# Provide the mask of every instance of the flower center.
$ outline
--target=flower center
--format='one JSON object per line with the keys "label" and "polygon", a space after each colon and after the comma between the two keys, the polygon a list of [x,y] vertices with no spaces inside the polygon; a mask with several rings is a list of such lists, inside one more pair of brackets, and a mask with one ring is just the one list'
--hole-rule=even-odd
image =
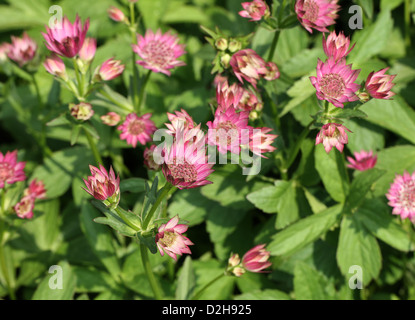
{"label": "flower center", "polygon": [[174,158],[173,160],[173,164],[169,164],[168,166],[174,179],[181,179],[185,181],[186,182],[193,182],[197,180],[197,170],[196,170],[194,165],[190,164],[185,160],[181,161],[184,163],[176,163],[178,159]]}
{"label": "flower center", "polygon": [[9,178],[13,176],[14,172],[13,168],[7,163],[0,163],[0,181],[5,181]]}
{"label": "flower center", "polygon": [[312,0],[310,1],[306,1],[304,4],[304,9],[305,13],[303,17],[303,19],[309,20],[309,21],[314,23],[318,18],[319,14],[319,8],[318,4],[314,3],[316,2]]}
{"label": "flower center", "polygon": [[134,135],[139,135],[145,131],[145,124],[140,120],[133,120],[129,122],[128,126],[128,130],[129,134]]}
{"label": "flower center", "polygon": [[345,88],[346,87],[343,79],[339,74],[331,73],[323,76],[323,78],[321,79],[319,84],[322,92],[328,97],[332,98],[336,98],[340,97],[343,93]]}
{"label": "flower center", "polygon": [[175,243],[177,236],[177,234],[173,232],[165,231],[163,234],[163,238],[160,238],[159,241],[162,245],[166,247],[170,247]]}
{"label": "flower center", "polygon": [[403,208],[404,208],[411,212],[415,212],[415,181],[412,180],[407,182],[402,186],[402,190],[400,193],[400,202]]}
{"label": "flower center", "polygon": [[167,67],[174,58],[173,50],[170,46],[163,42],[157,41],[150,41],[146,46],[144,50],[146,52],[147,60],[150,64],[163,68]]}

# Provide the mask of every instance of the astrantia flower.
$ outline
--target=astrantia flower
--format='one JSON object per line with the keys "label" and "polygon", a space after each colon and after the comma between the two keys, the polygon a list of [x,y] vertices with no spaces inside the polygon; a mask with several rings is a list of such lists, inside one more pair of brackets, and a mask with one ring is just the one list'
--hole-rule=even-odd
{"label": "astrantia flower", "polygon": [[268,72],[267,64],[263,58],[257,54],[254,50],[250,49],[245,49],[239,51],[232,55],[230,62],[232,68],[235,75],[242,84],[244,79],[250,83],[256,88],[257,81],[267,75],[269,71]]}
{"label": "astrantia flower", "polygon": [[113,58],[111,58],[107,60],[98,68],[99,71],[95,73],[95,81],[108,81],[116,78],[121,75],[125,68],[125,67],[120,60],[116,60]]}
{"label": "astrantia flower", "polygon": [[192,129],[196,127],[196,125],[194,122],[193,118],[183,109],[180,110],[182,111],[177,111],[176,110],[174,114],[170,113],[167,113],[167,116],[170,122],[171,123],[165,123],[165,124],[168,129],[167,133],[174,135],[177,131],[179,129],[179,125],[185,129]]}
{"label": "astrantia flower", "polygon": [[44,199],[46,196],[46,190],[43,181],[42,181],[35,179],[34,179],[25,190],[23,194],[24,194],[25,197],[31,197],[35,199]]}
{"label": "astrantia flower", "polygon": [[126,119],[123,124],[118,127],[118,130],[122,131],[120,138],[127,141],[127,143],[131,145],[135,148],[138,141],[143,145],[151,141],[151,136],[157,129],[153,121],[150,119],[152,115],[151,113],[143,114],[145,115],[139,116],[135,113],[131,113],[127,115]]}
{"label": "astrantia flower", "polygon": [[344,107],[343,103],[359,100],[355,92],[359,90],[360,85],[355,83],[360,71],[361,70],[352,70],[352,65],[346,65],[346,60],[342,59],[336,62],[333,58],[329,58],[324,64],[321,60],[318,60],[317,71],[317,77],[310,77],[310,79],[317,92],[316,92],[318,99],[327,101],[340,108]]}
{"label": "astrantia flower", "polygon": [[78,104],[70,103],[69,108],[71,114],[74,118],[78,120],[85,121],[89,120],[94,114],[94,111],[91,104],[83,102],[82,102]]}
{"label": "astrantia flower", "polygon": [[184,45],[178,43],[180,38],[167,32],[163,35],[160,29],[155,33],[148,29],[145,36],[137,35],[137,45],[132,45],[134,52],[138,54],[142,60],[138,60],[136,63],[155,72],[160,72],[169,76],[172,74],[169,70],[179,66],[183,66],[186,64],[182,61],[178,60],[178,58],[185,54]]}
{"label": "astrantia flower", "polygon": [[121,22],[126,20],[126,18],[123,12],[118,8],[114,6],[111,6],[107,11],[110,18],[115,21],[117,22]]}
{"label": "astrantia flower", "polygon": [[53,53],[47,58],[46,58],[43,64],[47,72],[57,77],[62,77],[63,79],[67,79],[66,68],[64,63],[60,57],[54,53]]}
{"label": "astrantia flower", "polygon": [[97,46],[97,43],[95,38],[86,38],[79,52],[79,58],[85,63],[90,63],[93,59],[95,55]]}
{"label": "astrantia flower", "polygon": [[297,0],[295,7],[295,11],[300,22],[307,31],[311,33],[313,28],[321,32],[328,32],[327,27],[331,25],[335,24],[335,20],[338,16],[337,13],[341,7],[337,4],[338,0]]}
{"label": "astrantia flower", "polygon": [[218,108],[215,113],[215,117],[213,121],[209,121],[206,125],[209,127],[208,144],[217,146],[220,153],[226,153],[229,151],[236,154],[240,154],[240,145],[247,144],[249,140],[249,129],[252,128],[248,126],[249,113],[242,111],[237,113],[234,108],[229,108],[225,110]]}
{"label": "astrantia flower", "polygon": [[152,170],[157,171],[161,169],[161,165],[155,162],[154,157],[153,158],[154,150],[158,147],[155,145],[153,145],[149,148],[145,148],[143,155],[144,160],[144,164],[148,169]]}
{"label": "astrantia flower", "polygon": [[216,89],[216,99],[218,106],[225,110],[231,107],[237,109],[240,102],[245,93],[245,89],[241,85],[237,83],[233,83],[232,85],[229,85],[227,79],[221,83],[219,83]]}
{"label": "astrantia flower", "polygon": [[121,118],[117,113],[113,112],[108,112],[107,114],[100,117],[100,118],[105,125],[111,126],[115,126],[120,122]]}
{"label": "astrantia flower", "polygon": [[341,124],[333,123],[329,123],[324,125],[316,137],[316,145],[322,143],[324,147],[326,152],[329,153],[334,146],[341,152],[342,152],[344,148],[344,144],[348,144],[348,137],[346,131],[352,132],[347,128]]}
{"label": "astrantia flower", "polygon": [[187,247],[194,244],[186,237],[182,234],[188,230],[188,226],[184,224],[178,224],[179,220],[179,216],[175,216],[175,217],[169,220],[166,224],[162,224],[159,228],[155,240],[161,256],[164,256],[164,253],[166,253],[177,262],[177,255],[187,254],[191,254],[191,250]]}
{"label": "astrantia flower", "polygon": [[267,133],[273,130],[270,128],[262,127],[264,128],[256,128],[251,131],[249,144],[249,148],[253,153],[265,158],[262,153],[269,152],[273,152],[276,148],[272,144],[279,135],[271,134]]}
{"label": "astrantia flower", "polygon": [[82,48],[89,25],[89,17],[85,22],[83,27],[80,19],[77,14],[74,24],[71,23],[65,15],[61,23],[55,24],[52,28],[46,27],[47,33],[42,33],[42,34],[46,41],[46,47],[51,51],[61,56],[72,58],[76,56]]}
{"label": "astrantia flower", "polygon": [[19,218],[25,219],[29,219],[33,218],[33,212],[35,204],[35,198],[28,196],[24,196],[13,208]]}
{"label": "astrantia flower", "polygon": [[326,39],[326,34],[323,34],[323,49],[328,58],[332,57],[336,62],[342,58],[347,56],[352,50],[355,46],[350,47],[350,38],[345,36],[343,32],[341,32],[337,35],[335,31],[332,31]]}
{"label": "astrantia flower", "polygon": [[367,152],[363,150],[360,152],[356,152],[354,153],[355,159],[351,157],[347,157],[348,161],[351,163],[346,166],[361,171],[365,171],[370,169],[374,167],[377,161],[377,156],[373,154],[373,151]]}
{"label": "astrantia flower", "polygon": [[251,20],[249,21],[259,21],[264,17],[268,17],[270,13],[269,10],[268,5],[262,0],[255,0],[251,2],[245,2],[241,3],[241,4],[244,9],[245,10],[239,11],[239,15],[245,18],[250,18]]}
{"label": "astrantia flower", "polygon": [[27,178],[24,172],[25,162],[17,162],[17,150],[11,152],[7,152],[4,156],[0,151],[0,189],[5,187],[5,183],[10,184],[20,181],[23,181]]}
{"label": "astrantia flower", "polygon": [[242,266],[248,271],[257,273],[271,266],[272,264],[268,260],[270,256],[270,252],[266,251],[265,246],[265,244],[260,244],[262,245],[258,245],[251,249],[243,256],[242,261]]}
{"label": "astrantia flower", "polygon": [[402,219],[409,218],[415,224],[415,171],[412,175],[405,171],[403,175],[396,175],[395,179],[390,188],[386,196],[389,201],[388,203],[393,209],[392,213],[395,215],[400,215]]}
{"label": "astrantia flower", "polygon": [[386,75],[385,72],[390,68],[386,68],[376,72],[371,72],[368,77],[365,84],[365,88],[367,93],[372,97],[378,99],[389,99],[396,94],[390,91],[395,84],[392,82],[397,75]]}
{"label": "astrantia flower", "polygon": [[263,76],[265,80],[270,81],[274,80],[280,77],[280,73],[278,68],[276,64],[273,62],[267,62],[266,65],[267,72]]}
{"label": "astrantia flower", "polygon": [[83,179],[87,189],[83,188],[83,189],[95,198],[102,201],[107,200],[109,201],[111,205],[117,205],[119,201],[120,195],[120,179],[118,175],[117,178],[111,166],[108,174],[107,170],[101,164],[98,168],[90,165],[91,176],[88,176],[87,180]]}
{"label": "astrantia flower", "polygon": [[12,42],[7,53],[9,58],[17,63],[21,67],[25,65],[29,62],[32,61],[36,54],[37,49],[37,45],[35,41],[29,37],[25,31],[22,38],[11,36]]}

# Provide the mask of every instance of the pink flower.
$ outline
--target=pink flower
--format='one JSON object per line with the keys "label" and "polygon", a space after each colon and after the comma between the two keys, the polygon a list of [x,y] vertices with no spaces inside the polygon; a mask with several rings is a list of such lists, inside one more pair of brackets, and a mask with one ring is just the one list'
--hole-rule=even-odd
{"label": "pink flower", "polygon": [[347,56],[351,52],[355,45],[350,48],[350,38],[345,36],[343,32],[340,32],[338,36],[334,30],[329,35],[326,40],[326,36],[323,32],[323,49],[328,58],[332,57],[336,61],[337,61]]}
{"label": "pink flower", "polygon": [[25,31],[22,38],[11,36],[12,43],[9,47],[7,54],[10,59],[14,61],[21,67],[25,65],[29,62],[33,60],[37,51],[37,45],[35,41],[30,38]]}
{"label": "pink flower", "polygon": [[376,99],[389,99],[396,94],[390,91],[395,84],[392,82],[397,75],[385,75],[385,72],[390,68],[386,68],[376,72],[371,72],[368,77],[365,84],[365,88],[368,94],[372,97]]}
{"label": "pink flower", "polygon": [[176,216],[169,220],[166,224],[162,224],[159,228],[155,240],[161,256],[164,256],[164,253],[166,253],[177,262],[177,255],[187,254],[191,254],[191,250],[187,247],[194,244],[186,237],[182,234],[188,230],[188,226],[184,224],[178,224],[179,220],[178,216]]}
{"label": "pink flower", "polygon": [[154,123],[150,118],[153,114],[149,113],[139,116],[135,113],[131,113],[127,115],[126,119],[123,124],[118,127],[118,130],[122,131],[120,138],[127,141],[127,143],[131,145],[135,148],[138,141],[143,145],[151,141],[151,136],[157,129]]}
{"label": "pink flower", "polygon": [[274,62],[267,62],[266,65],[267,72],[265,73],[264,78],[266,80],[271,81],[276,79],[280,77],[280,73],[279,70],[277,66]]}
{"label": "pink flower", "polygon": [[51,74],[55,76],[64,78],[65,79],[67,78],[66,69],[65,65],[61,58],[57,55],[53,53],[47,58],[46,58],[44,63],[43,64],[46,70]]}
{"label": "pink flower", "polygon": [[241,3],[241,6],[245,9],[241,11],[240,10],[239,15],[245,18],[250,18],[251,20],[249,21],[259,21],[264,17],[266,17],[270,14],[268,6],[263,0],[255,0],[251,2],[245,2]]}
{"label": "pink flower", "polygon": [[96,80],[99,81],[103,80],[104,81],[108,81],[113,79],[116,78],[121,75],[125,68],[125,65],[122,64],[120,60],[116,60],[112,58],[111,58],[107,60],[99,67],[99,71],[97,75],[96,73]]}
{"label": "pink flower", "polygon": [[154,34],[151,30],[147,30],[145,36],[137,35],[137,45],[132,45],[133,51],[139,55],[142,60],[138,60],[136,63],[146,68],[155,72],[160,72],[170,76],[171,72],[168,70],[180,66],[184,66],[185,62],[177,60],[179,57],[185,54],[184,45],[179,44],[179,38],[169,32],[162,34],[160,29]]}
{"label": "pink flower", "polygon": [[101,164],[99,169],[91,165],[89,167],[92,175],[88,176],[87,180],[83,179],[87,189],[83,188],[83,189],[96,199],[103,201],[107,200],[113,205],[117,205],[119,201],[120,197],[120,180],[119,176],[115,177],[115,174],[111,166],[108,174],[107,170]]}
{"label": "pink flower", "polygon": [[264,127],[262,128],[256,128],[251,131],[249,144],[249,148],[253,153],[265,158],[262,154],[266,152],[273,152],[276,148],[272,144],[279,135],[271,134],[267,134],[273,129]]}
{"label": "pink flower", "polygon": [[79,58],[86,63],[90,63],[94,58],[96,52],[97,44],[97,43],[95,38],[86,38],[79,52]]}
{"label": "pink flower", "polygon": [[94,111],[91,104],[83,102],[80,103],[75,105],[76,104],[71,103],[69,106],[70,112],[73,117],[78,120],[85,121],[89,120],[94,114]]}
{"label": "pink flower", "polygon": [[71,58],[75,57],[80,51],[83,45],[87,31],[89,27],[89,17],[85,22],[83,27],[80,19],[77,14],[74,24],[71,23],[65,15],[62,22],[57,24],[52,28],[46,27],[47,34],[43,33],[42,34],[46,41],[46,46],[50,51],[54,52],[59,55]]}
{"label": "pink flower", "polygon": [[313,33],[312,29],[315,29],[321,32],[329,32],[327,28],[329,26],[335,24],[335,20],[338,16],[337,13],[340,9],[340,6],[337,4],[338,0],[297,0],[295,6],[295,10],[298,19],[303,26],[308,32]]}
{"label": "pink flower", "polygon": [[155,162],[153,155],[155,149],[157,148],[156,145],[151,145],[150,149],[149,147],[145,148],[143,155],[144,159],[144,164],[148,169],[152,170],[157,171],[161,169],[161,165]]}
{"label": "pink flower", "polygon": [[321,60],[318,60],[317,71],[317,77],[310,77],[311,82],[317,91],[316,93],[319,100],[325,100],[340,108],[344,107],[343,103],[359,100],[355,93],[359,90],[360,85],[355,83],[360,70],[352,70],[352,65],[346,65],[346,60],[342,59],[336,62],[333,58],[329,58],[324,64]]}
{"label": "pink flower", "polygon": [[27,178],[24,172],[25,162],[17,162],[17,150],[11,152],[7,152],[4,156],[0,151],[0,189],[5,187],[5,183],[9,184],[13,184],[16,182],[23,181]]}
{"label": "pink flower", "polygon": [[19,218],[25,219],[29,219],[33,218],[33,213],[35,202],[35,198],[33,197],[28,196],[24,196],[13,208]]}
{"label": "pink flower", "polygon": [[107,114],[100,117],[103,123],[109,126],[115,126],[120,122],[121,118],[117,113],[113,112],[108,112]]}
{"label": "pink flower", "polygon": [[229,151],[236,154],[240,154],[240,145],[248,144],[249,138],[249,128],[248,123],[249,113],[244,111],[239,112],[237,113],[234,108],[229,108],[225,110],[218,108],[215,113],[215,117],[213,121],[209,121],[206,125],[209,127],[208,144],[217,146],[220,153],[226,153]]}
{"label": "pink flower", "polygon": [[344,148],[344,144],[348,144],[348,137],[346,131],[352,132],[347,128],[341,124],[333,123],[329,123],[324,125],[316,137],[316,145],[322,143],[327,153],[331,151],[332,147],[336,147],[341,153]]}
{"label": "pink flower", "polygon": [[351,157],[347,157],[348,161],[351,163],[346,166],[361,171],[365,171],[370,169],[374,167],[377,161],[377,156],[373,155],[373,151],[367,152],[363,150],[360,153],[356,152],[354,153],[355,159]]}
{"label": "pink flower", "polygon": [[31,197],[35,199],[45,199],[46,197],[46,190],[43,181],[37,181],[37,179],[34,179],[29,185],[29,186],[24,192],[24,197]]}
{"label": "pink flower", "polygon": [[175,114],[169,113],[167,113],[167,116],[170,122],[171,123],[165,123],[165,124],[168,129],[167,133],[174,135],[179,129],[179,127],[182,127],[187,130],[188,129],[192,129],[196,127],[196,126],[192,117],[183,109],[180,110],[182,111],[175,111]]}
{"label": "pink flower", "polygon": [[126,18],[123,12],[118,8],[114,6],[111,6],[108,10],[108,14],[111,19],[117,22],[125,21],[126,19]]}
{"label": "pink flower", "polygon": [[393,209],[392,214],[396,215],[400,215],[402,219],[409,218],[415,224],[415,172],[410,175],[406,170],[403,175],[396,175],[395,179],[390,188],[386,196],[389,201],[388,203]]}
{"label": "pink flower", "polygon": [[240,84],[234,83],[231,85],[229,85],[227,79],[223,82],[218,84],[216,91],[216,98],[218,106],[224,110],[228,109],[229,107],[233,107],[234,109],[238,109],[239,104],[246,91]]}
{"label": "pink flower", "polygon": [[242,264],[245,269],[251,272],[255,272],[256,273],[261,272],[272,265],[268,260],[270,256],[270,252],[266,251],[265,248],[265,244],[260,244],[262,245],[258,245],[246,252],[242,259]]}

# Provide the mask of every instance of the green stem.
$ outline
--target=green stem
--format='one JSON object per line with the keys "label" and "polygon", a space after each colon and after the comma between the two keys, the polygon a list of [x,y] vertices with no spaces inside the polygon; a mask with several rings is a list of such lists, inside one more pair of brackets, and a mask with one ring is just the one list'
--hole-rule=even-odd
{"label": "green stem", "polygon": [[280,30],[276,30],[278,31],[275,31],[273,40],[272,42],[270,51],[268,55],[268,60],[266,61],[272,61],[277,45],[279,38],[280,34]]}
{"label": "green stem", "polygon": [[78,94],[79,96],[77,98],[82,101],[84,101],[83,92],[83,84],[80,77],[80,73],[76,58],[73,58],[73,63],[76,77],[77,83]]}
{"label": "green stem", "polygon": [[341,177],[341,183],[344,194],[345,195],[347,195],[349,190],[349,176],[348,176],[345,164],[344,154],[338,150],[334,150],[336,159],[336,163]]}
{"label": "green stem", "polygon": [[405,0],[405,19],[404,17],[405,23],[405,43],[408,48],[410,48],[411,44],[411,34],[410,36],[411,28],[411,0]]}
{"label": "green stem", "polygon": [[36,93],[38,101],[38,111],[43,110],[44,106],[41,96],[38,84],[34,74],[32,73],[31,75],[33,84],[35,88]]}
{"label": "green stem", "polygon": [[158,300],[162,300],[163,295],[159,284],[153,273],[149,259],[148,255],[148,251],[147,247],[143,244],[140,244],[140,250],[142,262],[148,279],[149,281],[155,297]]}
{"label": "green stem", "polygon": [[202,294],[207,288],[220,279],[225,276],[225,273],[220,274],[220,275],[213,279],[203,287],[193,296],[192,300],[198,300]]}
{"label": "green stem", "polygon": [[[4,252],[4,248],[3,237],[5,232],[5,226],[4,217],[0,215],[0,265],[3,275],[5,279],[7,288],[9,292],[10,299],[12,300],[16,300],[16,297],[14,289],[11,285],[11,283],[9,275],[5,256]],[[4,194],[2,194],[2,201],[3,203]]]}
{"label": "green stem", "polygon": [[143,230],[146,230],[150,223],[152,219],[155,212],[162,201],[167,195],[173,187],[173,185],[171,183],[167,182],[166,183],[160,192],[160,193],[155,202],[148,213],[147,214],[143,223]]}
{"label": "green stem", "polygon": [[146,75],[140,88],[139,99],[139,101],[137,113],[140,114],[141,112],[141,110],[144,104],[144,96],[145,88],[151,75],[152,71],[150,70],[149,69]]}
{"label": "green stem", "polygon": [[84,131],[90,147],[96,162],[99,166],[99,164],[103,164],[103,161],[101,157],[95,142],[93,139],[93,138],[89,132],[84,127]]}

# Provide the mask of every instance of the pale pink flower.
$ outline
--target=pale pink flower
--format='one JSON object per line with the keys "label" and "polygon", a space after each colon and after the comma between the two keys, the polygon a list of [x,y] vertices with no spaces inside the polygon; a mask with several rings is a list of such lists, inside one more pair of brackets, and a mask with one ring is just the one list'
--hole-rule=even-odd
{"label": "pale pink flower", "polygon": [[143,145],[152,140],[151,136],[157,129],[153,121],[150,119],[152,115],[151,113],[147,113],[141,116],[134,113],[131,113],[127,115],[126,119],[123,124],[118,127],[118,130],[122,131],[120,138],[127,141],[127,143],[135,148],[138,141]]}
{"label": "pale pink flower", "polygon": [[227,80],[217,85],[216,94],[216,99],[218,106],[225,110],[229,108],[229,107],[233,107],[234,109],[238,109],[239,104],[241,100],[244,96],[246,91],[242,85],[235,83],[229,85]]}
{"label": "pale pink flower", "polygon": [[152,170],[157,171],[161,169],[161,165],[155,162],[154,157],[153,158],[154,150],[158,147],[155,145],[151,145],[151,147],[146,147],[143,154],[144,161],[144,165],[149,169]]}
{"label": "pale pink flower", "polygon": [[42,34],[46,41],[46,47],[51,51],[61,56],[72,58],[76,56],[82,48],[89,25],[89,17],[85,22],[83,26],[80,19],[78,15],[76,15],[75,22],[72,24],[65,15],[61,23],[56,23],[52,28],[46,27],[47,33],[42,33]]}
{"label": "pale pink flower", "polygon": [[28,188],[25,189],[23,194],[25,198],[26,197],[31,197],[35,199],[45,199],[46,197],[46,190],[43,181],[38,181],[37,179],[33,179],[35,180],[32,180],[28,187]]}
{"label": "pale pink flower", "polygon": [[99,81],[103,80],[104,81],[108,81],[113,79],[116,78],[122,74],[125,68],[125,67],[120,60],[116,60],[113,58],[111,58],[107,60],[99,67],[99,71],[96,75],[96,80]]}
{"label": "pale pink flower", "polygon": [[175,217],[169,220],[166,224],[162,224],[159,228],[155,240],[161,256],[164,256],[164,253],[166,253],[177,262],[177,255],[187,254],[191,254],[191,250],[187,247],[194,244],[186,237],[182,234],[188,230],[188,226],[184,224],[178,224],[179,220],[179,216],[175,216]]}
{"label": "pale pink flower", "polygon": [[355,45],[350,48],[350,38],[345,36],[343,32],[341,32],[337,35],[335,31],[332,31],[326,39],[326,34],[323,34],[323,49],[328,58],[332,57],[336,61],[340,60],[340,59],[345,57],[351,52]]}
{"label": "pale pink flower", "polygon": [[249,21],[259,21],[264,17],[268,17],[270,13],[268,5],[262,0],[255,0],[251,2],[245,2],[241,3],[241,4],[244,9],[245,10],[239,11],[239,15],[245,18],[250,18],[251,20]]}
{"label": "pale pink flower", "polygon": [[89,167],[92,175],[87,177],[87,180],[83,179],[84,182],[87,188],[83,188],[84,190],[96,199],[102,201],[107,200],[116,205],[118,204],[120,197],[120,180],[119,176],[116,177],[112,167],[110,167],[109,173],[104,166],[100,165],[99,168],[89,165]]}
{"label": "pale pink flower", "polygon": [[94,111],[91,104],[83,102],[82,102],[78,104],[70,103],[69,108],[71,114],[75,119],[85,121],[89,120],[94,114]]}
{"label": "pale pink flower", "polygon": [[346,60],[342,59],[336,62],[333,58],[329,58],[324,64],[321,60],[318,60],[317,71],[317,77],[310,77],[311,82],[316,89],[316,94],[319,100],[325,100],[340,108],[344,107],[344,103],[358,100],[356,93],[361,86],[355,82],[361,70],[352,70],[352,65],[346,65]]}
{"label": "pale pink flower", "polygon": [[113,112],[108,112],[107,114],[100,117],[103,123],[109,126],[115,126],[120,122],[121,118],[117,113]]}
{"label": "pale pink flower", "polygon": [[360,171],[365,171],[370,169],[374,167],[377,161],[377,156],[373,154],[373,151],[371,151],[367,152],[363,150],[360,152],[356,152],[354,153],[355,159],[351,157],[347,157],[347,158],[350,163],[346,166]]}
{"label": "pale pink flower", "polygon": [[174,135],[179,129],[179,127],[183,127],[185,129],[192,129],[196,127],[196,125],[192,117],[183,109],[180,110],[182,111],[177,111],[176,110],[174,114],[170,113],[167,113],[167,116],[170,122],[171,123],[165,123],[166,127],[168,128],[167,133]]}
{"label": "pale pink flower", "polygon": [[321,32],[330,32],[327,28],[329,26],[335,24],[335,20],[338,16],[337,13],[340,9],[340,6],[337,4],[339,0],[297,0],[295,7],[295,11],[300,22],[307,31],[312,33],[314,28],[315,29]]}
{"label": "pale pink flower", "polygon": [[61,77],[65,80],[67,78],[66,69],[65,65],[63,61],[57,54],[53,53],[47,58],[46,58],[43,64],[46,70],[51,74],[57,77]]}
{"label": "pale pink flower", "polygon": [[27,178],[24,172],[25,162],[17,162],[17,149],[12,152],[8,152],[4,155],[0,151],[0,189],[5,187],[5,183],[9,184],[13,184],[16,182],[23,181]]}
{"label": "pale pink flower", "polygon": [[316,137],[316,141],[315,145],[322,143],[327,153],[331,151],[332,147],[336,147],[341,153],[344,148],[344,144],[348,144],[348,137],[346,131],[352,132],[347,128],[341,124],[333,123],[329,123],[324,125]]}
{"label": "pale pink flower", "polygon": [[10,59],[14,61],[21,67],[33,60],[36,54],[38,48],[36,42],[28,36],[29,35],[24,31],[22,38],[11,36],[12,43],[9,47],[7,54]]}
{"label": "pale pink flower", "polygon": [[389,190],[386,196],[389,201],[388,203],[393,209],[392,214],[396,215],[400,215],[402,219],[409,218],[415,224],[415,171],[412,175],[405,171],[403,175],[396,175],[394,181],[391,185]]}
{"label": "pale pink flower", "polygon": [[118,22],[125,21],[126,19],[126,18],[123,12],[118,8],[114,6],[111,6],[107,11],[110,18],[115,21]]}
{"label": "pale pink flower", "polygon": [[247,271],[258,273],[272,265],[268,260],[270,256],[270,252],[266,251],[265,244],[260,244],[262,245],[258,245],[246,252],[242,259],[242,265]]}
{"label": "pale pink flower", "polygon": [[86,63],[90,63],[94,58],[96,52],[97,44],[96,39],[94,38],[86,38],[79,52],[79,58]]}
{"label": "pale pink flower", "polygon": [[33,213],[35,202],[35,198],[33,197],[28,196],[24,196],[13,208],[19,218],[25,219],[29,219],[33,218]]}
{"label": "pale pink flower", "polygon": [[269,152],[273,152],[276,148],[272,144],[279,135],[271,134],[267,133],[273,130],[270,128],[262,127],[264,128],[255,128],[251,131],[249,144],[249,148],[253,153],[262,157],[267,158],[262,153]]}
{"label": "pale pink flower", "polygon": [[148,29],[144,37],[138,34],[137,35],[137,45],[132,45],[133,51],[139,55],[142,60],[138,60],[136,63],[146,68],[155,72],[160,72],[169,76],[172,74],[169,70],[179,66],[183,66],[186,64],[182,61],[178,60],[178,58],[185,54],[184,45],[177,43],[179,42],[179,38],[169,32],[162,34],[160,29],[155,33],[151,30]]}
{"label": "pale pink flower", "polygon": [[392,82],[397,75],[386,75],[385,72],[390,68],[385,68],[377,72],[371,72],[368,77],[365,84],[365,88],[367,93],[372,97],[378,99],[389,99],[396,94],[390,91],[395,84]]}
{"label": "pale pink flower", "polygon": [[205,124],[209,127],[208,138],[208,145],[217,145],[219,153],[226,153],[229,151],[236,154],[240,154],[240,145],[244,145],[248,143],[249,139],[249,132],[250,126],[248,126],[249,114],[248,112],[242,111],[237,113],[234,108],[229,108],[225,110],[218,108],[215,113],[215,117],[213,121],[210,121]]}

